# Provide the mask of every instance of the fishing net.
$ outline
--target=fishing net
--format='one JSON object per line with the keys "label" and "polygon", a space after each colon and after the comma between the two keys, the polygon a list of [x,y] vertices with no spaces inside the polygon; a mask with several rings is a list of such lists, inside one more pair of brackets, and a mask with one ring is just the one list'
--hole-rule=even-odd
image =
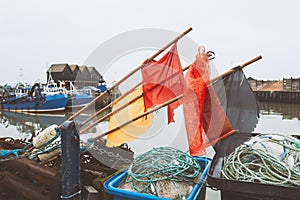
{"label": "fishing net", "polygon": [[223,178],[242,181],[262,183],[291,187],[300,187],[300,140],[291,136],[275,134],[264,134],[253,137],[242,145],[235,149],[235,151],[225,158],[223,167],[221,171]]}
{"label": "fishing net", "polygon": [[142,193],[150,194],[165,198],[176,199],[185,199],[193,189],[193,186],[201,176],[201,168],[198,161],[189,155],[174,148],[168,147],[161,147],[159,148],[155,148],[150,151],[138,156],[128,168],[128,174],[126,178],[120,186],[120,188]]}

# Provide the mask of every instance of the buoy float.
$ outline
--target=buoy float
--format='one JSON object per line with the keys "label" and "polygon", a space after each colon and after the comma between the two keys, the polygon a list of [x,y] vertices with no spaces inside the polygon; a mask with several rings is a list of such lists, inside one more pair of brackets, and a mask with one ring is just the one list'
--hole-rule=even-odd
{"label": "buoy float", "polygon": [[33,138],[33,142],[32,142],[34,147],[39,148],[46,144],[50,141],[55,137],[56,137],[58,133],[57,134],[57,130],[56,132],[58,126],[54,124],[50,126],[41,132],[40,134]]}

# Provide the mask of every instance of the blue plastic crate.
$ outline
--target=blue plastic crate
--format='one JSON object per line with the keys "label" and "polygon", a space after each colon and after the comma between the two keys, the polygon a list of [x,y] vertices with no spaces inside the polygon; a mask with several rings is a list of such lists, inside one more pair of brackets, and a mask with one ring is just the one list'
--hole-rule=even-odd
{"label": "blue plastic crate", "polygon": [[[166,198],[163,198],[152,195],[135,192],[130,191],[118,188],[118,187],[120,183],[127,174],[126,170],[125,172],[121,172],[112,177],[106,181],[105,180],[104,186],[105,190],[107,193],[112,195],[114,200],[130,200],[134,199],[139,200],[166,200]],[[202,169],[203,169],[201,177],[199,183],[195,184],[191,192],[187,198],[187,200],[195,200],[197,197],[203,186],[203,182],[206,180],[208,171],[210,167],[211,161],[211,159],[204,157],[193,157],[198,160]]]}

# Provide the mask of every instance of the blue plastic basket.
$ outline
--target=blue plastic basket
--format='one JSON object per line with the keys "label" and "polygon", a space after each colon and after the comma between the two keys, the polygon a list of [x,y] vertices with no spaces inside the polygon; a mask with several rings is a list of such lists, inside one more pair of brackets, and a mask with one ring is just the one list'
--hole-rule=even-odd
{"label": "blue plastic basket", "polygon": [[[118,187],[120,183],[127,174],[126,170],[125,172],[121,172],[112,177],[111,178],[104,182],[104,186],[105,190],[107,193],[112,195],[114,200],[130,200],[134,199],[139,200],[166,200],[166,198],[163,198],[152,195],[135,192],[130,191],[118,188]],[[193,157],[197,160],[198,160],[201,167],[201,169],[203,169],[201,177],[199,183],[195,184],[191,192],[187,198],[187,200],[195,200],[197,197],[203,186],[203,182],[206,180],[208,171],[210,167],[211,161],[211,159],[204,157]]]}

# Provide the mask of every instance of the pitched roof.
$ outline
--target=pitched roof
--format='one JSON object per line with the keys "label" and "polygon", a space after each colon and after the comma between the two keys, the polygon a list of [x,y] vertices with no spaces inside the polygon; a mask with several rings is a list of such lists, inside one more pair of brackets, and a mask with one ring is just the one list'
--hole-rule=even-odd
{"label": "pitched roof", "polygon": [[95,70],[95,67],[87,67],[87,68],[90,73],[94,70]]}
{"label": "pitched roof", "polygon": [[69,66],[67,65],[69,64],[52,64],[48,70],[47,72],[60,72],[64,71],[65,67]]}
{"label": "pitched roof", "polygon": [[69,66],[72,72],[76,69],[77,66],[78,68],[78,65],[76,64],[73,64],[69,65]]}
{"label": "pitched roof", "polygon": [[88,68],[84,65],[80,66],[79,65],[79,70],[82,72],[86,69]]}

